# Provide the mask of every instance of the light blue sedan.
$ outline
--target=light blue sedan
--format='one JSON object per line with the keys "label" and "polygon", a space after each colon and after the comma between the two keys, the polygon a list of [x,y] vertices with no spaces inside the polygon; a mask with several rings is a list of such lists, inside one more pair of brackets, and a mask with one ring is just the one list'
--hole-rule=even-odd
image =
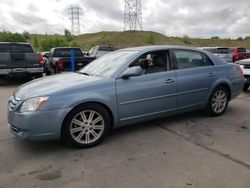
{"label": "light blue sedan", "polygon": [[90,147],[99,143],[111,129],[140,122],[199,109],[204,109],[209,115],[216,116],[222,115],[227,108],[228,102],[240,94],[244,84],[244,78],[242,70],[238,65],[226,63],[222,60],[208,52],[192,48],[176,46],[150,46],[124,49],[110,53],[94,61],[76,73],[68,73],[35,80],[19,87],[9,99],[8,112],[8,118],[11,132],[22,139],[31,140],[49,140],[62,138],[77,147]]}

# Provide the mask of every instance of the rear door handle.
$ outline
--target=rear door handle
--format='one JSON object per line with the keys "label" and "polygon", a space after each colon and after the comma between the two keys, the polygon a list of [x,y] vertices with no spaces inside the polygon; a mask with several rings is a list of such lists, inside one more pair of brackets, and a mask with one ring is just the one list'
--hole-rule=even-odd
{"label": "rear door handle", "polygon": [[164,82],[167,84],[174,83],[176,81],[173,79],[168,79]]}
{"label": "rear door handle", "polygon": [[216,75],[214,73],[210,73],[209,72],[208,77],[214,77]]}

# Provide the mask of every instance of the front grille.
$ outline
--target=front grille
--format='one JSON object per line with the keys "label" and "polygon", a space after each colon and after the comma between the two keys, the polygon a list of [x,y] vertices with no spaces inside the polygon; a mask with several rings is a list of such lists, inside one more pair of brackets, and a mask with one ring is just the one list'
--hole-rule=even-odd
{"label": "front grille", "polygon": [[20,99],[17,98],[13,96],[11,97],[10,98],[8,103],[9,103],[8,107],[9,105],[9,110],[12,111],[15,107],[17,103]]}
{"label": "front grille", "polygon": [[245,70],[246,69],[250,69],[250,65],[244,65]]}

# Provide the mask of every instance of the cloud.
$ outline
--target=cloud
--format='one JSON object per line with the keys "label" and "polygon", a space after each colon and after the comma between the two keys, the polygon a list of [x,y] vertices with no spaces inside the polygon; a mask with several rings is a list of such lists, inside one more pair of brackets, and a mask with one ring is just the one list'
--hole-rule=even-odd
{"label": "cloud", "polygon": [[[180,36],[187,35],[193,37],[209,37],[217,35],[221,37],[231,37],[235,38],[239,36],[250,36],[250,5],[249,0],[198,0],[153,0],[142,0],[143,26],[145,30],[153,30],[171,36]],[[16,32],[21,32],[24,30],[34,33],[46,33],[50,34],[59,33],[63,33],[64,28],[70,28],[70,22],[68,18],[68,8],[70,4],[79,3],[83,9],[83,16],[81,20],[81,31],[85,33],[107,30],[109,31],[114,30],[122,31],[123,27],[123,16],[124,0],[71,0],[70,2],[65,0],[44,0],[41,2],[30,0],[24,0],[20,1],[16,0],[0,0],[0,15],[1,19],[0,28],[6,28],[11,31]]]}

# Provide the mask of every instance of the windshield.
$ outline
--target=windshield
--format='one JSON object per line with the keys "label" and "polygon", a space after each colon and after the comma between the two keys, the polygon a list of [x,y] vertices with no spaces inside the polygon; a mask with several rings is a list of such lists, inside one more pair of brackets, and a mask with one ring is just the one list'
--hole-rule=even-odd
{"label": "windshield", "polygon": [[217,51],[218,54],[226,54],[230,53],[230,49],[228,48],[218,48]]}
{"label": "windshield", "polygon": [[79,71],[79,73],[85,74],[93,76],[108,77],[112,77],[113,74],[120,69],[120,67],[130,59],[132,55],[136,54],[139,51],[116,51],[103,56],[95,60]]}
{"label": "windshield", "polygon": [[[53,57],[70,57],[71,55],[71,49],[69,48],[57,48],[59,49],[55,49],[53,55]],[[74,49],[74,53],[75,57],[79,57],[83,56],[83,55],[80,49]]]}

